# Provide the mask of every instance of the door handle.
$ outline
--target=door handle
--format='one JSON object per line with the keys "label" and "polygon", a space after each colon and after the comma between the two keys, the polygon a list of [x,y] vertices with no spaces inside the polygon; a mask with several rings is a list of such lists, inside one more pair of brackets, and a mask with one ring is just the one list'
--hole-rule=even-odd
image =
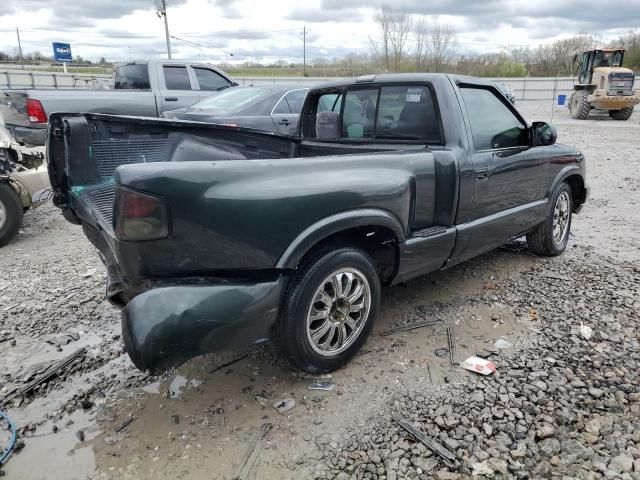
{"label": "door handle", "polygon": [[284,119],[280,121],[279,124],[285,126],[289,126],[290,124],[290,122],[286,119]]}
{"label": "door handle", "polygon": [[489,176],[488,169],[487,167],[484,167],[476,169],[475,174],[476,172],[476,181],[484,181],[488,180]]}
{"label": "door handle", "polygon": [[164,100],[167,101],[178,101],[178,97],[165,97]]}

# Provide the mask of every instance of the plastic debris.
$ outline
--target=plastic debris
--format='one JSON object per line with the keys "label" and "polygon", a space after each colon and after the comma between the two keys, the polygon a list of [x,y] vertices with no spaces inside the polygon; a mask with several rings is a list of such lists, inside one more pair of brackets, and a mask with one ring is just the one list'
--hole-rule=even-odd
{"label": "plastic debris", "polygon": [[308,385],[308,389],[310,390],[314,390],[331,391],[335,388],[335,384],[331,381],[327,380],[316,379]]}
{"label": "plastic debris", "polygon": [[593,333],[593,329],[590,327],[581,323],[580,332],[583,338],[587,340],[588,340],[592,337]]}
{"label": "plastic debris", "polygon": [[296,404],[294,399],[290,398],[285,398],[274,403],[273,406],[280,414],[284,414],[294,408]]}
{"label": "plastic debris", "polygon": [[496,371],[496,366],[492,361],[475,356],[471,356],[464,361],[461,365],[464,369],[485,375],[488,375]]}
{"label": "plastic debris", "polygon": [[506,337],[501,337],[494,343],[493,348],[496,350],[509,349],[513,347],[512,343],[508,341]]}

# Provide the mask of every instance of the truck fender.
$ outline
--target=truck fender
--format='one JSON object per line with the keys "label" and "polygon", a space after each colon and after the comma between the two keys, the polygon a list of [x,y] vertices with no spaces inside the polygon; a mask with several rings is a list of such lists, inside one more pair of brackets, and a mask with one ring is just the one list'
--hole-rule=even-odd
{"label": "truck fender", "polygon": [[[564,182],[568,177],[576,175],[579,176],[582,181],[583,191],[579,192],[573,192],[574,198],[578,198],[584,203],[587,194],[586,187],[586,182],[584,178],[584,170],[580,167],[574,164],[565,166],[556,176],[551,185],[549,191],[549,197],[554,192],[560,183]],[[577,214],[577,211],[573,212]]]}
{"label": "truck fender", "polygon": [[387,211],[375,209],[358,209],[332,215],[318,221],[307,228],[294,239],[281,256],[276,264],[276,268],[283,269],[296,268],[303,256],[317,243],[331,235],[354,227],[375,226],[389,228],[394,234],[398,242],[405,242],[405,235],[401,223],[394,215]]}

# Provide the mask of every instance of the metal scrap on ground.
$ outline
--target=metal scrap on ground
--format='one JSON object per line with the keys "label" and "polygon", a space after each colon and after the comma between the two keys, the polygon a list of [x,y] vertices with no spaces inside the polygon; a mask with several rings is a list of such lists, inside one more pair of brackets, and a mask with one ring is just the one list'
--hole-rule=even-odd
{"label": "metal scrap on ground", "polygon": [[408,325],[404,325],[396,327],[380,332],[379,336],[387,336],[397,332],[409,331],[420,328],[429,326],[433,326],[444,323],[440,320],[429,320],[431,321],[420,322]]}
{"label": "metal scrap on ground", "polygon": [[453,325],[449,325],[447,328],[447,335],[449,347],[450,362],[452,366],[459,365],[459,361],[458,357],[457,346],[455,335],[455,330]]}
{"label": "metal scrap on ground", "polygon": [[259,434],[247,452],[246,456],[237,473],[233,478],[237,480],[245,480],[248,476],[255,462],[262,447],[262,442],[267,434],[273,426],[273,423],[266,423],[262,424]]}
{"label": "metal scrap on ground", "polygon": [[114,432],[117,433],[121,432],[123,430],[136,419],[133,416],[128,418],[122,422],[117,426],[114,428]]}
{"label": "metal scrap on ground", "polygon": [[335,383],[328,380],[316,379],[308,385],[308,389],[311,390],[315,390],[332,391],[335,387]]}
{"label": "metal scrap on ground", "polygon": [[441,444],[414,427],[405,419],[397,415],[393,414],[392,419],[413,436],[431,450],[442,458],[445,465],[451,468],[455,468],[456,458],[455,454],[448,450]]}
{"label": "metal scrap on ground", "polygon": [[86,349],[84,347],[77,350],[73,353],[50,367],[43,373],[25,385],[6,396],[0,403],[0,406],[14,394],[22,396],[28,393],[36,387],[54,376],[63,369],[65,368],[78,358],[86,353]]}

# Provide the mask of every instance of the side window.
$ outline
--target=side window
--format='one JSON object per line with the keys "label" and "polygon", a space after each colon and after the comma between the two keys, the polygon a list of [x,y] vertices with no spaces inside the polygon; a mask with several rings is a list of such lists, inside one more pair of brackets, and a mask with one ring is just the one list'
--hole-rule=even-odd
{"label": "side window", "polygon": [[230,87],[230,82],[226,79],[214,71],[206,68],[198,67],[192,67],[194,71],[201,91],[218,91]]}
{"label": "side window", "polygon": [[296,89],[288,92],[285,96],[287,102],[292,113],[299,114],[302,108],[307,91],[307,89]]}
{"label": "side window", "polygon": [[279,101],[273,109],[272,114],[288,114],[292,113],[292,111],[285,95]]}
{"label": "side window", "polygon": [[425,86],[390,86],[381,88],[380,99],[376,125],[376,139],[419,140],[423,140],[429,143],[441,143],[441,137],[438,118],[430,89]]}
{"label": "side window", "polygon": [[342,121],[342,138],[373,138],[374,134],[375,117],[378,93],[378,89],[367,89],[365,90],[352,90],[347,92],[345,99],[345,103]]}
{"label": "side window", "polygon": [[317,108],[317,112],[324,112],[328,111],[335,112],[340,112],[341,108],[343,95],[341,94],[332,93],[330,94],[321,95],[318,101]]}
{"label": "side window", "polygon": [[166,88],[169,90],[191,90],[191,84],[186,67],[170,66],[163,66],[163,70]]}
{"label": "side window", "polygon": [[469,118],[475,150],[486,150],[528,146],[527,128],[490,89],[480,88],[461,88],[462,94]]}

